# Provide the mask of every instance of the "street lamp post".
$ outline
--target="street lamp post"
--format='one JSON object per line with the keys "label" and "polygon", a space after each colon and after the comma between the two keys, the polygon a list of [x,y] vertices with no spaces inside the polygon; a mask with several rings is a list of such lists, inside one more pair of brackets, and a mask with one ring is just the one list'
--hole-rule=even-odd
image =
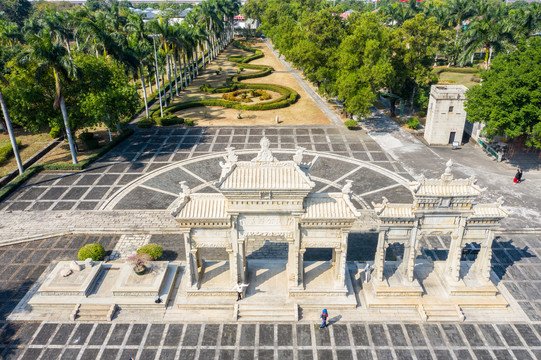
{"label": "street lamp post", "polygon": [[159,70],[158,65],[156,48],[155,43],[155,38],[161,35],[157,34],[152,34],[154,35],[149,35],[153,40],[154,51],[155,59],[155,63],[157,76],[156,76],[158,91],[159,95],[159,99],[161,116],[162,118],[164,117],[163,110],[161,93],[161,89],[159,77]]}

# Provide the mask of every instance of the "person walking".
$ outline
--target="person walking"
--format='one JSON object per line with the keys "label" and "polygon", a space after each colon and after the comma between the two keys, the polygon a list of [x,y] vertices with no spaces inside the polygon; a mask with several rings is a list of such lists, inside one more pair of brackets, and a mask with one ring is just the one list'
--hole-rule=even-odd
{"label": "person walking", "polygon": [[327,322],[328,314],[327,309],[323,309],[322,313],[320,317],[322,320],[322,322],[319,328],[321,328],[320,329],[324,327],[327,328]]}
{"label": "person walking", "polygon": [[239,281],[238,282],[233,288],[233,290],[236,290],[238,296],[236,301],[238,301],[242,299],[242,294],[243,288],[249,286],[249,282],[248,284],[244,284]]}
{"label": "person walking", "polygon": [[521,182],[522,176],[522,171],[519,167],[517,170],[517,173],[515,174],[514,183],[516,184]]}

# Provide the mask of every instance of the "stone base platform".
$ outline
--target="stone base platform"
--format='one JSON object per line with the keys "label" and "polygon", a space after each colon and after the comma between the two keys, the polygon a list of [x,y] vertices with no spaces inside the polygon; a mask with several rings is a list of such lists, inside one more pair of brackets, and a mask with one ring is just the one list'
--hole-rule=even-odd
{"label": "stone base platform", "polygon": [[305,284],[304,289],[288,289],[288,282],[286,268],[286,261],[274,260],[271,261],[263,260],[252,260],[248,261],[247,277],[249,285],[246,289],[242,300],[236,302],[237,294],[230,279],[229,267],[227,262],[206,262],[204,272],[200,282],[199,289],[186,288],[186,278],[182,278],[175,304],[178,309],[194,311],[208,311],[240,321],[276,321],[278,314],[285,314],[283,321],[295,321],[298,317],[298,309],[305,310],[322,309],[322,305],[331,310],[353,310],[358,306],[350,277],[347,271],[347,286],[342,289],[335,289],[327,284],[333,284],[331,262],[305,262]]}
{"label": "stone base platform", "polygon": [[460,270],[460,281],[452,281],[444,272],[445,264],[444,262],[439,262],[435,264],[435,268],[439,273],[442,282],[451,296],[474,297],[494,297],[500,292],[495,285],[490,280],[486,281],[478,278],[471,274],[469,270],[473,264],[472,262],[462,262]]}
{"label": "stone base platform", "polygon": [[459,296],[450,294],[447,289],[446,285],[438,275],[438,271],[434,271],[435,267],[444,266],[444,262],[424,262],[417,265],[415,269],[415,277],[422,280],[423,295],[418,297],[410,296],[399,297],[397,296],[380,296],[376,291],[378,288],[377,284],[363,287],[362,295],[368,309],[393,309],[402,308],[417,309],[422,320],[432,321],[464,321],[464,310],[473,308],[489,310],[492,312],[497,312],[501,311],[503,315],[508,312],[509,302],[500,292],[495,285],[491,285],[498,291],[496,295]]}
{"label": "stone base platform", "polygon": [[[94,267],[99,270],[88,288],[87,295],[74,294],[70,295],[65,294],[47,295],[40,294],[43,288],[47,290],[55,286],[57,268],[65,266],[61,263],[53,265],[45,271],[28,295],[28,299],[24,299],[17,308],[17,318],[34,319],[42,319],[52,309],[57,310],[55,316],[60,317],[65,317],[57,312],[69,314],[75,307],[80,305],[107,306],[115,305],[120,309],[164,309],[171,296],[178,272],[179,264],[166,262],[152,262],[152,268],[147,274],[139,276],[134,274],[131,265],[118,262],[101,263]],[[162,299],[161,303],[154,303],[157,297]]]}

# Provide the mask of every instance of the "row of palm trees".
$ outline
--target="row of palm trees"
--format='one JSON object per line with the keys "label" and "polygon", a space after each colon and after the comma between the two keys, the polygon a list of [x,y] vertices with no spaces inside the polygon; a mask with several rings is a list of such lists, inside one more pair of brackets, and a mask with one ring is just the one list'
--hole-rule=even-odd
{"label": "row of palm trees", "polygon": [[389,24],[400,26],[405,21],[414,17],[419,13],[424,13],[429,17],[435,17],[444,30],[454,31],[454,38],[443,48],[443,54],[449,61],[449,65],[457,64],[462,66],[473,62],[474,56],[480,49],[487,69],[494,53],[512,50],[521,39],[541,32],[541,3],[535,2],[528,3],[524,1],[516,2],[508,5],[503,1],[479,0],[448,0],[444,2],[434,0],[399,2],[392,0],[381,0],[378,5],[378,11],[386,17]]}
{"label": "row of palm trees", "polygon": [[[84,6],[78,6],[66,11],[47,10],[27,20],[22,28],[13,23],[0,19],[0,45],[12,47],[21,43],[23,50],[16,60],[22,63],[34,62],[37,66],[36,77],[48,73],[54,75],[56,96],[54,103],[56,109],[60,106],[69,143],[73,163],[77,163],[76,150],[69,125],[62,85],[78,79],[78,70],[72,58],[72,52],[76,51],[113,58],[125,65],[125,69],[133,78],[135,87],[140,78],[143,91],[146,117],[149,118],[148,97],[145,77],[154,77],[160,98],[160,106],[163,91],[163,105],[167,106],[168,97],[164,74],[168,77],[170,99],[175,98],[199,73],[199,67],[205,68],[207,63],[213,60],[223,48],[233,37],[233,18],[238,12],[240,5],[239,0],[206,0],[189,13],[183,22],[172,22],[170,17],[164,16],[145,23],[141,15],[134,13],[121,13],[116,2],[106,9],[92,12]],[[8,114],[1,92],[0,84],[0,100],[4,114]],[[161,71],[163,89],[158,75]],[[152,93],[152,81],[148,82]],[[16,153],[16,143],[12,143],[13,147]],[[9,114],[4,117],[9,123]],[[18,168],[22,173],[22,165]]]}

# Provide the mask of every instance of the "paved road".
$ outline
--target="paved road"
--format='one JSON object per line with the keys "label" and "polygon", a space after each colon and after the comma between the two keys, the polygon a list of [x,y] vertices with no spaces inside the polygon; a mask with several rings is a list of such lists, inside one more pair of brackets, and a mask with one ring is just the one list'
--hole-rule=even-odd
{"label": "paved road", "polygon": [[286,69],[303,89],[310,97],[320,109],[334,125],[344,128],[343,121],[322,97],[313,90],[302,77],[297,70],[293,69],[289,63],[280,56],[268,39],[263,40],[267,46],[283,65]]}
{"label": "paved road", "polygon": [[510,229],[541,229],[541,171],[533,169],[525,171],[525,182],[516,185],[512,182],[516,169],[506,163],[499,163],[484,153],[480,147],[469,143],[454,151],[450,146],[428,146],[419,138],[401,128],[387,116],[379,110],[373,112],[372,116],[363,123],[363,127],[367,132],[393,159],[399,163],[413,176],[439,177],[444,171],[446,162],[450,159],[454,161],[453,172],[456,178],[468,178],[472,176],[478,179],[478,185],[487,189],[481,197],[481,201],[494,201],[502,195],[505,199],[504,205],[511,211],[510,217],[502,222],[503,227]]}

